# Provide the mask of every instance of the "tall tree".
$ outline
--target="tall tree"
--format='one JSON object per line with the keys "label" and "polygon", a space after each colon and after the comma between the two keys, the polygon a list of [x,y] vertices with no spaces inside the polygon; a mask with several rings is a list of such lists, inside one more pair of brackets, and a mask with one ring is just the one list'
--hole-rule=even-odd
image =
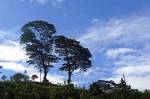
{"label": "tall tree", "polygon": [[91,58],[92,56],[88,49],[81,46],[79,42],[73,39],[69,39],[63,36],[55,36],[55,48],[56,46],[55,50],[57,54],[58,52],[60,57],[61,55],[64,61],[64,63],[60,69],[61,71],[65,71],[68,72],[68,79],[67,81],[69,85],[71,82],[71,77],[73,73],[73,71],[77,70],[78,68],[79,70],[84,72],[85,71],[89,68],[91,67]]}
{"label": "tall tree", "polygon": [[40,72],[43,71],[44,73],[43,81],[46,82],[48,81],[46,77],[50,67],[53,67],[51,63],[56,62],[57,62],[58,58],[54,55],[53,54],[53,38],[52,36],[56,31],[55,27],[51,24],[48,23],[44,21],[33,21],[24,25],[21,30],[23,33],[20,38],[21,42],[21,43],[25,45],[25,47],[24,47],[26,51],[28,56],[29,56],[29,60],[27,62],[30,64],[34,65],[38,68]]}

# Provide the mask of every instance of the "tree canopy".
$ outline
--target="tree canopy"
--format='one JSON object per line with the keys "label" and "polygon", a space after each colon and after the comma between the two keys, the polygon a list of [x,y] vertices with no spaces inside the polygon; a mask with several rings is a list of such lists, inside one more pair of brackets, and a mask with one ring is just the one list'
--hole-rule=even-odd
{"label": "tree canopy", "polygon": [[48,23],[44,21],[32,21],[34,22],[30,22],[24,25],[21,30],[23,33],[20,38],[21,42],[21,43],[25,45],[25,47],[24,47],[26,51],[28,56],[29,56],[29,60],[27,62],[30,64],[32,64],[40,70],[40,73],[43,69],[44,74],[43,81],[46,82],[47,82],[47,74],[49,70],[50,67],[53,67],[51,63],[57,62],[58,59],[60,59],[55,56],[57,55],[53,55],[53,40],[52,36],[56,31],[55,27],[51,24]]}
{"label": "tree canopy", "polygon": [[85,48],[82,46],[81,46],[79,42],[73,39],[70,39],[63,36],[55,36],[55,45],[56,49],[55,47],[56,53],[57,53],[62,57],[64,62],[60,68],[60,70],[65,71],[69,72],[68,73],[68,84],[70,84],[71,80],[71,76],[73,72],[74,71],[78,69],[81,71],[85,71],[89,68],[91,67],[91,58],[92,56],[90,52],[87,48]]}
{"label": "tree canopy", "polygon": [[31,78],[33,81],[38,78],[38,76],[34,74],[31,76]]}

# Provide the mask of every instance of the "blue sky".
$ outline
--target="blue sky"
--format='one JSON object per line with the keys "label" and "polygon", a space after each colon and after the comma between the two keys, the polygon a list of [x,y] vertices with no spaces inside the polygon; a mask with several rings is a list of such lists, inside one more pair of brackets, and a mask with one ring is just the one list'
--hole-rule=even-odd
{"label": "blue sky", "polygon": [[[0,63],[3,67],[2,72],[9,76],[17,72],[22,72],[27,69],[29,76],[35,73],[39,74],[37,70],[33,66],[29,66],[25,63],[26,59],[26,56],[24,51],[19,43],[20,29],[24,24],[30,21],[39,20],[43,20],[48,22],[54,24],[57,30],[57,35],[64,35],[68,37],[78,39],[84,47],[88,47],[93,55],[92,62],[93,60],[93,67],[89,69],[86,73],[80,73],[77,71],[74,72],[73,79],[74,83],[80,85],[87,84],[100,79],[110,80],[111,79],[117,82],[119,81],[121,76],[125,74],[127,82],[132,85],[133,88],[144,89],[150,89],[150,85],[148,83],[150,80],[150,22],[150,15],[149,11],[150,7],[150,0],[1,0],[0,7]],[[62,82],[66,78],[66,74],[57,70],[57,68],[50,70],[48,77],[53,83]]]}

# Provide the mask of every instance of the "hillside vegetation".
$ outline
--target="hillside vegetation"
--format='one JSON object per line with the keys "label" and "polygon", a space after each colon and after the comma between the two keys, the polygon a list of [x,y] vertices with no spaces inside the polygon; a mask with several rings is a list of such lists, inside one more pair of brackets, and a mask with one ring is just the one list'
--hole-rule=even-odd
{"label": "hillside vegetation", "polygon": [[86,88],[75,87],[72,85],[56,85],[48,83],[29,82],[18,82],[6,81],[4,82],[0,82],[0,99],[150,99],[150,91],[146,90],[142,92],[134,89],[132,89],[128,86],[121,85],[121,83],[110,88],[109,84],[103,84],[99,82],[91,84],[90,87],[91,88],[85,89]]}

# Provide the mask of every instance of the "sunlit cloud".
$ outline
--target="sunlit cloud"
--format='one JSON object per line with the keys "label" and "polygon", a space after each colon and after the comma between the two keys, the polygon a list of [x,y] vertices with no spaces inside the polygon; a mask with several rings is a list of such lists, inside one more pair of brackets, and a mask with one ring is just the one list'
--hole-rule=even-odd
{"label": "sunlit cloud", "polygon": [[0,60],[3,61],[23,61],[27,59],[27,55],[26,57],[25,53],[23,49],[20,48],[22,47],[16,46],[2,45],[0,45]]}
{"label": "sunlit cloud", "polygon": [[24,67],[22,64],[14,62],[0,62],[0,65],[4,68],[2,69],[10,70],[16,72],[23,72],[28,69],[26,68],[28,67]]}

